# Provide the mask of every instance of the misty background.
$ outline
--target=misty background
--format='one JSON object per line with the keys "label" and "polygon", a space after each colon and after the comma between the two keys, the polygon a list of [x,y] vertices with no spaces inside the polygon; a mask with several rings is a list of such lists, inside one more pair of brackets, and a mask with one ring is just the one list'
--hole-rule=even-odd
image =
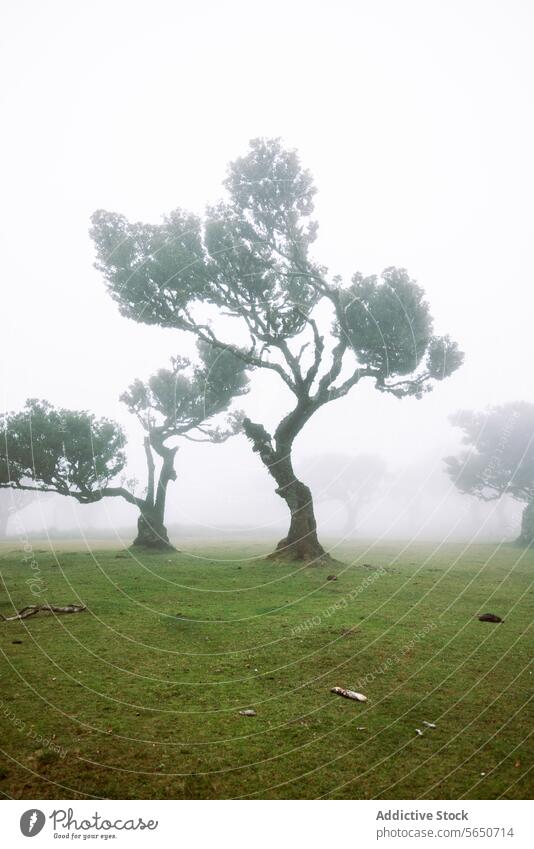
{"label": "misty background", "polygon": [[[178,332],[140,325],[121,317],[96,270],[88,231],[90,214],[98,207],[121,212],[131,219],[155,221],[178,205],[199,213],[220,197],[227,163],[245,152],[249,138],[274,135],[298,149],[318,188],[315,213],[320,233],[312,253],[335,274],[376,273],[391,265],[405,267],[427,292],[437,333],[449,332],[466,353],[464,367],[420,401],[382,395],[363,382],[345,398],[319,410],[295,443],[296,471],[313,488],[320,531],[340,537],[348,533],[346,505],[331,495],[336,466],[323,463],[324,456],[378,455],[387,470],[349,533],[376,538],[513,539],[519,526],[520,504],[486,505],[456,492],[443,470],[443,457],[459,450],[460,434],[447,419],[456,410],[533,398],[531,367],[534,358],[532,266],[534,151],[534,7],[528,2],[451,1],[299,2],[156,2],[31,3],[5,5],[0,22],[2,204],[0,214],[2,256],[0,409],[19,409],[28,397],[45,398],[55,405],[83,409],[119,420],[128,433],[129,473],[144,480],[143,432],[117,398],[136,377],[144,379],[178,353],[194,354],[194,339]],[[275,539],[285,524],[286,508],[243,435],[221,445],[183,443],[176,462],[178,481],[169,488],[168,530],[200,537],[244,533]],[[7,535],[54,533],[130,535],[137,511],[113,499],[83,507],[71,499],[40,496],[8,523]],[[251,391],[238,404],[254,419],[272,425],[292,403],[286,389],[273,375],[251,373]]]}

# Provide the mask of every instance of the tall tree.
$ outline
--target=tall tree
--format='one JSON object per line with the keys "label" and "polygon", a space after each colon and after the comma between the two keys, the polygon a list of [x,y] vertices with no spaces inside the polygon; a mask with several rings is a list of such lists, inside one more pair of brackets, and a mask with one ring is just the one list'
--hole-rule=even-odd
{"label": "tall tree", "polygon": [[91,232],[97,248],[97,265],[106,279],[109,292],[125,316],[140,322],[187,331],[212,346],[230,351],[250,369],[264,369],[277,376],[293,396],[291,407],[271,434],[263,424],[244,418],[244,432],[276,483],[276,492],[286,501],[291,516],[289,529],[273,556],[289,559],[310,560],[325,555],[318,539],[311,490],[295,476],[292,460],[292,444],[308,420],[324,405],[342,397],[363,378],[370,378],[378,390],[400,397],[420,397],[435,382],[448,376],[461,364],[462,356],[449,337],[436,337],[423,290],[401,269],[387,268],[379,278],[356,273],[348,284],[332,276],[309,255],[318,227],[311,218],[315,191],[310,173],[302,168],[296,152],[284,149],[279,140],[252,140],[248,154],[232,163],[225,183],[227,198],[207,211],[204,221],[178,208],[158,224],[130,223],[124,216],[100,210],[93,215]]}
{"label": "tall tree", "polygon": [[512,402],[499,406],[492,407],[480,412],[460,411],[451,418],[452,423],[463,431],[463,443],[470,447],[457,456],[445,458],[447,471],[460,491],[486,501],[498,500],[507,495],[524,504],[520,535],[517,542],[528,547],[534,543],[534,404],[526,402]]}
{"label": "tall tree", "polygon": [[[133,545],[165,550],[172,548],[164,522],[168,483],[176,479],[175,458],[179,446],[168,443],[177,437],[198,441],[223,441],[240,429],[239,413],[229,414],[223,427],[210,424],[211,418],[226,410],[235,396],[247,391],[247,379],[240,361],[235,361],[233,354],[200,344],[201,364],[193,366],[184,358],[174,358],[171,369],[161,369],[145,383],[137,379],[120,398],[138,418],[145,431],[144,445],[147,470],[147,484],[143,495],[136,494],[136,480],[116,480],[126,466],[125,439],[121,426],[107,419],[98,419],[88,412],[56,409],[46,401],[29,400],[24,410],[0,416],[0,487],[28,491],[52,492],[75,498],[81,504],[94,503],[106,497],[120,497],[139,509],[138,533]],[[159,461],[158,471],[155,454]]]}

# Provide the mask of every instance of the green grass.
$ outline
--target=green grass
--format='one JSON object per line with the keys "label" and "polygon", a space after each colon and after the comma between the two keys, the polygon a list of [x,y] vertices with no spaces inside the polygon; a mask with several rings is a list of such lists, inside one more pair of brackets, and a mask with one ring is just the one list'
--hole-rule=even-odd
{"label": "green grass", "polygon": [[[77,615],[39,616],[24,622],[0,622],[0,793],[13,798],[423,798],[526,798],[532,793],[529,753],[532,685],[528,628],[532,614],[534,553],[504,546],[373,546],[339,550],[344,565],[300,568],[263,561],[264,546],[234,547],[223,545],[191,549],[189,554],[132,556],[114,551],[34,550],[34,569],[19,550],[0,549],[0,611],[5,615],[37,600],[61,604],[84,601],[89,611]],[[359,689],[369,697],[364,705],[329,693],[336,685]],[[488,611],[503,616],[505,624],[479,623],[476,614]],[[36,599],[25,581],[36,573],[43,593]],[[241,717],[238,710],[253,707],[256,717]],[[436,729],[426,729],[423,720],[436,722]],[[338,581],[325,580],[335,570]]]}

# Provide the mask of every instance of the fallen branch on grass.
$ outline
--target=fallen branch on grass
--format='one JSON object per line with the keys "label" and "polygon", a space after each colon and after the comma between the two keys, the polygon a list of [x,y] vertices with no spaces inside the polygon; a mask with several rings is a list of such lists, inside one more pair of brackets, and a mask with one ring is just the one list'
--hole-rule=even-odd
{"label": "fallen branch on grass", "polygon": [[367,701],[367,697],[361,693],[347,689],[339,687],[334,687],[330,689],[332,693],[342,696],[342,697],[358,701],[363,702]]}
{"label": "fallen branch on grass", "polygon": [[40,604],[25,607],[20,610],[17,614],[9,617],[6,617],[0,614],[0,620],[5,621],[9,621],[25,619],[34,615],[42,611],[46,611],[56,613],[78,613],[86,610],[86,606],[78,604],[71,604],[63,606],[48,604]]}

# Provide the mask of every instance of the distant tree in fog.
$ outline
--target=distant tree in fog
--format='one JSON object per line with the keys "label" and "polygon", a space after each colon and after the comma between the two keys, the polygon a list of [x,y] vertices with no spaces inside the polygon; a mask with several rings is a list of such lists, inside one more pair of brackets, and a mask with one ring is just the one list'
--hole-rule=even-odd
{"label": "distant tree in fog", "polygon": [[[212,417],[226,410],[235,396],[246,391],[247,381],[242,365],[230,354],[199,345],[200,364],[193,366],[184,358],[173,359],[171,369],[160,369],[146,384],[137,379],[121,398],[145,429],[144,445],[147,468],[147,484],[143,495],[136,494],[136,482],[123,477],[117,481],[126,464],[124,432],[118,424],[108,419],[98,419],[89,412],[55,408],[46,401],[30,399],[22,411],[0,416],[0,489],[10,488],[23,492],[48,492],[72,497],[82,504],[91,504],[109,496],[122,498],[139,509],[138,534],[133,544],[161,550],[171,548],[164,522],[166,494],[169,482],[176,479],[174,464],[178,446],[167,444],[172,438],[181,437],[195,441],[224,441],[240,427],[238,414],[229,414],[223,427],[209,424]],[[154,454],[159,459],[158,471]]]}
{"label": "distant tree in fog", "polygon": [[24,491],[16,491],[13,489],[7,490],[0,490],[0,539],[6,537],[9,521],[12,516],[16,515],[34,501],[36,497],[35,493]]}
{"label": "distant tree in fog", "polygon": [[485,501],[492,501],[507,495],[525,504],[522,516],[521,531],[517,543],[528,546],[534,544],[534,404],[526,402],[513,402],[479,412],[461,411],[451,418],[452,423],[463,430],[463,442],[470,447],[458,456],[445,458],[447,470],[459,490]]}
{"label": "distant tree in fog", "polygon": [[311,489],[294,475],[292,445],[305,424],[323,406],[344,396],[364,378],[370,378],[378,391],[401,397],[419,397],[458,368],[463,357],[449,337],[435,337],[430,311],[422,290],[403,269],[388,268],[378,277],[355,273],[348,284],[331,275],[309,255],[318,227],[311,218],[315,191],[310,173],[302,168],[296,152],[283,149],[279,140],[252,140],[248,154],[231,164],[225,184],[227,199],[208,210],[203,224],[198,217],[177,208],[159,224],[131,223],[121,215],[98,210],[93,217],[92,235],[97,249],[97,265],[107,281],[108,289],[122,314],[139,322],[187,331],[215,349],[232,352],[248,369],[263,369],[280,379],[293,398],[291,408],[271,434],[262,424],[245,417],[242,429],[276,484],[276,490],[290,510],[290,529],[272,556],[282,559],[312,560],[325,555],[318,539]]}
{"label": "distant tree in fog", "polygon": [[315,500],[336,500],[343,504],[345,511],[344,533],[349,536],[356,529],[361,510],[375,498],[384,481],[387,468],[385,462],[380,456],[371,454],[352,455],[327,453],[314,457],[307,458],[307,479],[315,494]]}

